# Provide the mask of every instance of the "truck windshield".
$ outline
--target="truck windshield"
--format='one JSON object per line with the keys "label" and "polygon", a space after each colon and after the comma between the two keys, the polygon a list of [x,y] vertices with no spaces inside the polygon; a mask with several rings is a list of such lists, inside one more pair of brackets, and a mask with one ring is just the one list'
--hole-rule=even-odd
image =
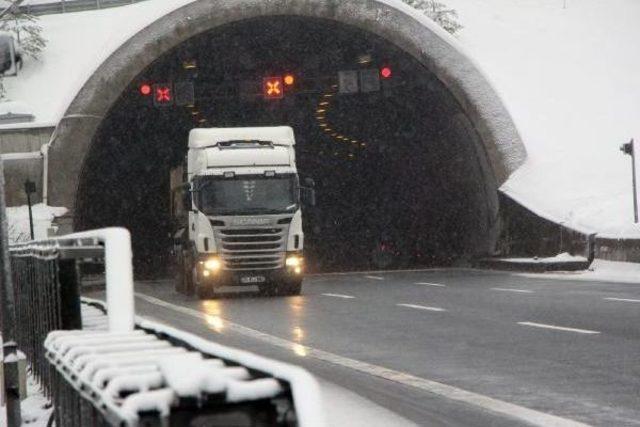
{"label": "truck windshield", "polygon": [[262,176],[238,176],[234,178],[204,177],[197,179],[196,184],[197,193],[196,198],[198,209],[207,215],[233,215],[283,213],[296,211],[298,204],[298,190],[297,179],[295,175],[268,177]]}

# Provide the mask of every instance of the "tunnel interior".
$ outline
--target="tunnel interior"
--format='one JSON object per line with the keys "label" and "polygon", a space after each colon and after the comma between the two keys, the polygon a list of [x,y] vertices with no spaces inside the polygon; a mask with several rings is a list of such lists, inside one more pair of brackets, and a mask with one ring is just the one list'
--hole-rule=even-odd
{"label": "tunnel interior", "polygon": [[[182,162],[187,150],[188,132],[195,127],[219,127],[289,125],[295,130],[298,168],[301,178],[310,177],[316,182],[317,206],[303,208],[306,258],[311,271],[326,271],[449,265],[459,259],[492,251],[497,217],[497,189],[483,149],[475,130],[450,92],[426,67],[386,39],[334,21],[285,16],[254,19],[231,24],[198,35],[157,59],[127,87],[102,122],[83,165],[76,205],[75,229],[84,229],[107,226],[124,226],[132,230],[136,271],[141,276],[163,275],[171,246],[169,170]],[[140,90],[144,84],[193,81],[194,103],[181,106],[157,106]],[[379,91],[341,94],[337,74],[342,71],[374,69],[382,73]],[[281,99],[265,99],[260,88],[264,77],[289,75],[295,77]]]}

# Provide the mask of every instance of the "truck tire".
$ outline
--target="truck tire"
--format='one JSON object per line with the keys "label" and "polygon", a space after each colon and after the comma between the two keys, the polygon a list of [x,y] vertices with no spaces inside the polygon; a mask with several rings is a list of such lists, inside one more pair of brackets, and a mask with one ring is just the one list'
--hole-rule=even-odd
{"label": "truck tire", "polygon": [[176,257],[176,258],[173,270],[174,270],[173,274],[174,278],[174,288],[177,293],[185,294],[184,266],[182,254],[180,252]]}
{"label": "truck tire", "polygon": [[302,284],[302,280],[300,279],[301,280],[296,280],[285,284],[281,291],[280,295],[285,296],[296,296],[301,294]]}
{"label": "truck tire", "polygon": [[201,284],[196,286],[196,294],[198,298],[198,299],[202,300],[209,299],[213,298],[214,296],[213,288],[209,285],[203,285]]}
{"label": "truck tire", "polygon": [[268,296],[293,296],[300,295],[302,286],[302,279],[291,281],[285,281],[277,283],[271,283],[260,286],[259,288],[261,295]]}
{"label": "truck tire", "polygon": [[182,259],[183,259],[181,271],[182,272],[183,290],[184,294],[188,296],[192,296],[194,294],[194,290],[193,265],[191,258],[185,250]]}

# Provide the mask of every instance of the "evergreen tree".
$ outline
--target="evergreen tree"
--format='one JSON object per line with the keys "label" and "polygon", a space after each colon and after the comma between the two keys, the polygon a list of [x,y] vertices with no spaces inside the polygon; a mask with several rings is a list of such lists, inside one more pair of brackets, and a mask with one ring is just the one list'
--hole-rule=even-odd
{"label": "evergreen tree", "polygon": [[442,2],[435,0],[403,0],[404,2],[418,10],[422,11],[431,19],[445,29],[449,33],[454,34],[464,27],[458,22],[458,13],[453,9],[449,8]]}
{"label": "evergreen tree", "polygon": [[42,35],[42,29],[38,22],[38,17],[24,12],[17,7],[12,10],[0,20],[0,31],[8,31],[14,34],[18,50],[25,56],[28,56],[34,59],[38,59],[39,55],[46,46],[46,40]]}

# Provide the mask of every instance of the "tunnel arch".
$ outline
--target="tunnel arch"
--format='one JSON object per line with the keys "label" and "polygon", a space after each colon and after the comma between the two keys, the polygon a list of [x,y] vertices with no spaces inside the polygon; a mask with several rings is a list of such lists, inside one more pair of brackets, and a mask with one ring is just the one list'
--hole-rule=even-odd
{"label": "tunnel arch", "polygon": [[[216,1],[199,0],[188,4],[164,16],[139,32],[112,54],[93,74],[76,96],[56,130],[56,138],[49,155],[50,203],[67,206],[73,214],[78,203],[80,180],[85,162],[102,122],[116,103],[124,90],[156,60],[194,37],[227,25],[267,17],[291,17],[327,20],[373,34],[386,40],[411,56],[437,78],[452,95],[463,113],[457,116],[455,121],[458,132],[463,132],[472,143],[487,187],[495,192],[486,198],[491,210],[497,218],[497,189],[526,158],[526,153],[516,128],[507,110],[483,74],[458,46],[454,39],[430,21],[404,5],[392,5],[383,0],[358,0],[347,2],[331,0],[283,0],[266,2],[258,0]],[[481,252],[491,251],[492,243],[484,242]],[[496,237],[498,225],[496,220],[491,233]]]}

